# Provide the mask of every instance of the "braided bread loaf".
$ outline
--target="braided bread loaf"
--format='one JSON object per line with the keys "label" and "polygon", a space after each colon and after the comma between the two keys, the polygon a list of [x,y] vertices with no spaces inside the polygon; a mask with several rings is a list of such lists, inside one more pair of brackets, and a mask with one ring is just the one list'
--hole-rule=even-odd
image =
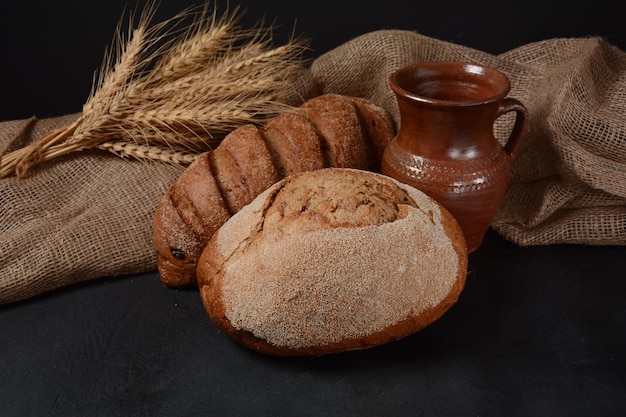
{"label": "braided bread loaf", "polygon": [[234,214],[275,183],[292,174],[330,167],[379,171],[383,150],[395,133],[392,119],[385,110],[366,99],[327,93],[307,101],[294,111],[278,115],[261,127],[247,125],[236,129],[226,136],[217,148],[200,155],[196,161],[188,167],[166,193],[157,206],[153,224],[153,236],[160,279],[167,287],[196,287],[196,267],[199,257],[212,235]]}

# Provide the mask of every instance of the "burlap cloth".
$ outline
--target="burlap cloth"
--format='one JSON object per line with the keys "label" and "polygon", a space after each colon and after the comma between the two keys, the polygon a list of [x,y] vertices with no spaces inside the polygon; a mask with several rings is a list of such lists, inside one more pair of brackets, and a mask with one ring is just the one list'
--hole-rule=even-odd
{"label": "burlap cloth", "polygon": [[[520,245],[561,244],[626,245],[626,53],[599,38],[553,39],[526,45],[497,56],[407,31],[386,30],[368,33],[318,57],[309,69],[324,93],[337,93],[365,97],[385,107],[400,123],[395,98],[387,83],[392,70],[418,61],[459,60],[485,64],[501,70],[509,76],[512,86],[511,96],[520,99],[529,108],[531,127],[513,167],[512,179],[504,202],[492,226],[502,236]],[[169,165],[124,160],[101,151],[84,151],[34,168],[27,179],[5,178],[0,181],[0,304],[18,301],[64,286],[100,277],[151,271],[157,269],[150,235],[154,207],[183,170]],[[0,123],[0,154],[15,149],[76,118],[78,114],[43,120],[19,120]],[[497,137],[504,138],[512,122],[506,115],[496,125]]]}

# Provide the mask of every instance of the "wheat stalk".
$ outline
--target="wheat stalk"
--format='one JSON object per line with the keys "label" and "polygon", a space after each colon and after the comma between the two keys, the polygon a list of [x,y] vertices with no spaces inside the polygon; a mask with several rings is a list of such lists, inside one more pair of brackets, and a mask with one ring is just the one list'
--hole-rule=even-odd
{"label": "wheat stalk", "polygon": [[[34,143],[3,156],[0,160],[0,178],[12,174],[23,178],[33,166],[69,153],[93,148],[106,150],[122,157],[186,165],[192,162],[197,154],[217,146],[226,134],[244,124],[259,124],[292,107],[286,102],[292,78],[304,67],[302,57],[306,46],[303,40],[293,39],[277,47],[272,45],[271,28],[260,25],[249,30],[238,26],[238,10],[219,15],[216,8],[210,9],[206,2],[203,7],[186,10],[169,20],[150,27],[156,9],[152,4],[142,12],[135,28],[130,25],[127,39],[118,25],[113,46],[106,54],[102,69],[94,80],[92,92],[83,107],[81,116],[72,124],[50,133]],[[183,26],[191,17],[192,23]]]}
{"label": "wheat stalk", "polygon": [[128,157],[140,160],[151,161],[156,161],[176,165],[186,165],[190,164],[197,159],[198,155],[193,153],[189,153],[179,152],[153,145],[149,146],[136,144],[125,142],[106,142],[97,146],[97,148],[114,153],[124,158]]}

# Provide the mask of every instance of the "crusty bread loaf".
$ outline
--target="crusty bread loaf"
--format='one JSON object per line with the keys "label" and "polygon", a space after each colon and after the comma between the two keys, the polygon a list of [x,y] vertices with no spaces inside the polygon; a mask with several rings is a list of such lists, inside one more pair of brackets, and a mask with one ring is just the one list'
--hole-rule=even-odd
{"label": "crusty bread loaf", "polygon": [[460,227],[447,211],[424,193],[380,174],[354,169],[327,168],[293,175],[276,183],[227,221],[213,236],[199,258],[197,277],[204,306],[215,325],[234,340],[251,349],[271,355],[320,355],[373,347],[406,337],[437,320],[456,302],[464,286],[467,270],[467,251]]}
{"label": "crusty bread loaf", "polygon": [[294,173],[330,167],[347,167],[378,171],[384,148],[395,133],[393,122],[385,110],[366,99],[332,94],[314,97],[293,111],[279,115],[260,127],[248,125],[236,129],[226,136],[218,147],[200,156],[198,160],[187,168],[157,206],[153,224],[153,238],[161,282],[170,287],[188,287],[196,285],[195,271],[198,257],[211,236],[231,215],[237,212],[275,182]]}

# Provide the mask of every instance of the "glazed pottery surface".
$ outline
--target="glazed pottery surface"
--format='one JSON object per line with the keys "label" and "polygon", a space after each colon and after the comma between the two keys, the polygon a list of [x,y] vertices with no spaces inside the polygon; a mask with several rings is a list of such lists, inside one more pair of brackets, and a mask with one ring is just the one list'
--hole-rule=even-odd
{"label": "glazed pottery surface", "polygon": [[[390,85],[396,96],[400,114],[400,126],[396,136],[385,149],[382,161],[382,173],[421,190],[436,200],[456,218],[462,228],[470,253],[478,248],[504,197],[508,185],[510,166],[528,126],[528,111],[521,101],[506,96],[510,90],[510,82],[504,74],[492,68],[463,62],[425,62],[398,69],[390,76]],[[493,134],[496,119],[508,112],[516,112],[515,123],[505,146],[501,146]]]}

